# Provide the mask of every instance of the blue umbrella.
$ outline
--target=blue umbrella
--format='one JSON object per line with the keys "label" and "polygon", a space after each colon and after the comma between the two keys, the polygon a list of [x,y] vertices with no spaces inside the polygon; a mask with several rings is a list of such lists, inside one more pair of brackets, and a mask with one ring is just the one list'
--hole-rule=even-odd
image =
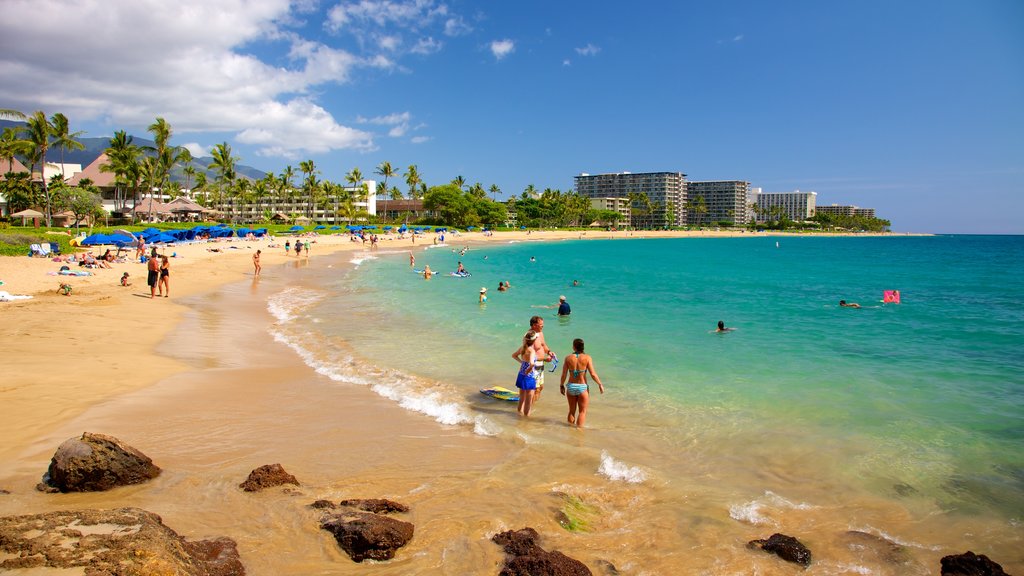
{"label": "blue umbrella", "polygon": [[390,230],[394,227],[390,226],[384,226],[383,229],[386,230]]}
{"label": "blue umbrella", "polygon": [[313,230],[319,230],[326,229],[326,226],[322,225],[318,225],[314,227]]}
{"label": "blue umbrella", "polygon": [[97,233],[89,236],[82,240],[80,244],[84,246],[100,245],[109,243],[109,239],[107,235]]}
{"label": "blue umbrella", "polygon": [[299,231],[304,229],[304,227],[299,225],[294,225],[296,226],[293,226],[288,230],[293,231]]}
{"label": "blue umbrella", "polygon": [[338,226],[333,226],[329,229],[332,230],[338,230],[342,227]]}

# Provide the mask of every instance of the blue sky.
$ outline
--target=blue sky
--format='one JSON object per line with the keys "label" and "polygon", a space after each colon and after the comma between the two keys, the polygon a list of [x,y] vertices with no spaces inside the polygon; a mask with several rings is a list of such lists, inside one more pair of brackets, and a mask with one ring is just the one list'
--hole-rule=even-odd
{"label": "blue sky", "polygon": [[577,173],[682,171],[692,180],[739,179],[768,191],[816,190],[819,202],[873,207],[899,231],[1024,234],[1024,1],[705,2],[540,2],[243,0],[107,1],[6,0],[0,27],[0,107],[65,113],[88,136],[107,136],[121,128],[140,135],[156,116],[165,117],[175,129],[174,142],[201,153],[226,140],[244,163],[273,172],[312,158],[325,178],[340,181],[355,166],[368,176],[385,159],[402,172],[414,163],[428,184],[442,184],[457,176],[517,195],[528,185],[570,191]]}

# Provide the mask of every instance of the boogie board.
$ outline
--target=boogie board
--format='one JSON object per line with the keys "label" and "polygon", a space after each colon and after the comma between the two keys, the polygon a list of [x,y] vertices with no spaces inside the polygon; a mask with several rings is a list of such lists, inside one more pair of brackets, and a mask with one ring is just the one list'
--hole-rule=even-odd
{"label": "boogie board", "polygon": [[517,391],[510,390],[499,386],[495,386],[479,390],[484,395],[500,400],[513,401],[519,402],[519,395]]}

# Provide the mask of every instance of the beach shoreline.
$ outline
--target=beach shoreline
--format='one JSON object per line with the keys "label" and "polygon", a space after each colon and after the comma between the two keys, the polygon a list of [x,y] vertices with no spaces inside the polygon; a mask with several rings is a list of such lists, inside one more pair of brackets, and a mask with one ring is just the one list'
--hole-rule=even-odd
{"label": "beach shoreline", "polygon": [[[241,248],[206,253],[211,244],[176,247],[180,257],[172,262],[172,298],[151,302],[141,289],[99,284],[67,297],[44,293],[32,300],[5,304],[3,333],[14,346],[12,377],[5,383],[3,400],[16,400],[0,429],[17,442],[0,450],[0,487],[13,493],[0,499],[2,514],[33,513],[58,508],[136,505],[159,513],[170,526],[189,537],[226,535],[239,541],[243,561],[252,574],[311,573],[337,562],[338,573],[357,570],[318,529],[305,505],[317,498],[388,497],[413,505],[418,538],[382,574],[431,573],[435,559],[457,551],[476,561],[499,562],[500,550],[478,535],[526,526],[547,527],[548,546],[570,554],[577,535],[550,527],[562,491],[584,490],[584,486],[543,481],[520,492],[486,471],[522,465],[526,477],[545,478],[551,472],[517,456],[523,448],[519,435],[534,436],[538,422],[504,424],[515,431],[511,438],[481,437],[465,426],[447,426],[384,400],[368,387],[337,387],[267,331],[274,321],[267,309],[268,295],[301,280],[308,267],[342,275],[346,257],[372,253],[344,237],[323,237],[313,246],[309,260],[284,255],[284,248],[267,248],[268,241],[230,243]],[[85,430],[117,436],[153,457],[166,471],[155,482],[103,494],[41,496],[32,489],[58,443]],[[255,466],[279,461],[305,485],[293,494],[275,493],[255,498],[237,493],[236,485]],[[691,560],[664,555],[662,566],[712,566],[716,549],[726,547],[740,551],[730,561],[747,562],[740,539],[767,535],[761,527],[726,526],[727,545],[706,534],[695,536],[700,552]],[[674,500],[679,489],[663,478],[600,500],[604,479],[585,480],[587,495],[611,510],[625,510],[637,501]],[[580,232],[522,232],[493,235],[467,234],[447,239],[448,248],[533,241],[580,240]],[[678,525],[695,512],[668,509],[646,520],[665,529],[667,543]],[[413,247],[411,241],[382,241],[380,253],[400,258]],[[582,238],[663,238],[675,235],[590,232]],[[263,249],[264,281],[252,278],[251,253]],[[55,363],[39,356],[40,349],[73,365],[71,370],[46,370]],[[280,534],[265,545],[267,509]],[[621,527],[608,526],[591,540],[611,539]],[[582,443],[569,428],[555,427],[573,445]],[[818,527],[841,532],[845,518]],[[320,547],[305,550],[296,529]],[[430,236],[417,240],[415,251],[434,245]],[[714,500],[700,505],[728,509],[728,501]],[[591,549],[583,559],[592,567],[599,556]],[[194,492],[201,505],[180,504]],[[715,526],[722,521],[708,515],[699,521]],[[37,318],[62,318],[50,328]],[[697,491],[702,480],[696,477],[685,490]],[[113,333],[125,336],[110,345],[104,339]],[[113,283],[121,271],[111,270],[104,276]],[[880,503],[867,499],[861,505],[869,510]],[[387,365],[373,377],[389,377]],[[237,517],[223,519],[225,509]]]}

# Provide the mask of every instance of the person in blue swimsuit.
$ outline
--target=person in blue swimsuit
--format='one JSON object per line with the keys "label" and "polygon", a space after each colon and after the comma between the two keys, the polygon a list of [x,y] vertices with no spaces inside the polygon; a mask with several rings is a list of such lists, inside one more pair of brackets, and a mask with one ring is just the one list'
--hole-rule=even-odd
{"label": "person in blue swimsuit", "polygon": [[[512,354],[512,358],[516,360],[520,366],[517,373],[516,386],[520,391],[517,411],[521,416],[528,417],[532,410],[534,397],[538,387],[537,366],[536,368],[537,355],[534,345],[539,333],[531,329],[524,336],[522,345]],[[541,365],[541,372],[544,366]]]}
{"label": "person in blue swimsuit", "polygon": [[[587,383],[587,373],[599,385],[600,394],[604,394],[604,388],[596,372],[592,357],[584,353],[584,341],[579,338],[573,340],[573,354],[566,356],[561,376],[560,391],[568,399],[568,413],[567,420],[570,425],[574,425],[578,428],[584,427],[589,401],[589,387]],[[565,382],[568,375],[568,384]]]}

